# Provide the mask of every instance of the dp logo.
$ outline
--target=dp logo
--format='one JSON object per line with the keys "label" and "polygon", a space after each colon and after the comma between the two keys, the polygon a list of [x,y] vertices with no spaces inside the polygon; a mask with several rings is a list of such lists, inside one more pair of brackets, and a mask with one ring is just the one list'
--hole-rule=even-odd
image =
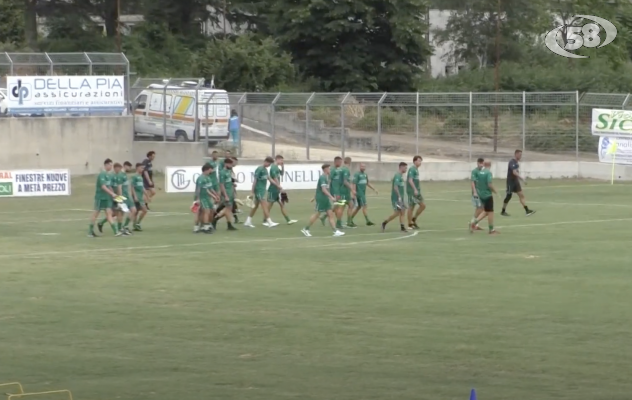
{"label": "dp logo", "polygon": [[12,87],[10,91],[11,97],[18,100],[18,105],[23,105],[23,100],[29,100],[31,92],[29,84],[24,84],[21,79],[18,79],[17,84]]}
{"label": "dp logo", "polygon": [[[587,20],[594,21],[580,26],[572,25],[562,25],[548,32],[545,39],[545,43],[549,50],[561,56],[569,58],[590,58],[587,56],[575,54],[570,52],[584,47],[589,48],[601,48],[611,43],[617,37],[617,28],[609,21],[599,17],[588,15],[575,15],[572,19],[572,23],[578,20]],[[558,43],[558,33],[561,34],[561,39]],[[559,45],[561,41],[563,46]]]}

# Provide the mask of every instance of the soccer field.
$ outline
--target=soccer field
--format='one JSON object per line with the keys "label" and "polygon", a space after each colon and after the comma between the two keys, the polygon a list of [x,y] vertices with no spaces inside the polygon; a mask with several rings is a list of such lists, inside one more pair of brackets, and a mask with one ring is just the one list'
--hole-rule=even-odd
{"label": "soccer field", "polygon": [[[421,219],[419,233],[401,234],[395,221],[384,234],[376,227],[365,227],[360,214],[355,220],[361,227],[347,230],[347,237],[335,238],[317,222],[309,239],[299,233],[312,210],[312,191],[290,193],[290,215],[300,223],[268,229],[260,226],[227,233],[223,221],[214,235],[192,234],[191,195],[169,195],[159,192],[143,224],[144,232],[115,239],[107,226],[103,238],[87,239],[88,217],[94,194],[94,178],[73,180],[73,196],[56,198],[0,199],[0,295],[0,382],[20,381],[28,391],[71,389],[76,400],[312,399],[316,400],[421,399],[466,399],[474,386],[480,400],[535,399],[629,400],[632,387],[629,371],[632,367],[632,259],[631,254],[632,186],[586,181],[530,181],[525,190],[529,206],[538,212],[527,219],[516,197],[511,201],[508,218],[497,217],[498,237],[466,231],[472,212],[467,181],[452,183],[421,183],[428,207]],[[391,212],[389,187],[379,184],[380,196],[369,197],[371,218],[377,225]],[[271,217],[281,223],[280,211],[275,207]],[[496,180],[497,188],[504,189],[504,181]]]}

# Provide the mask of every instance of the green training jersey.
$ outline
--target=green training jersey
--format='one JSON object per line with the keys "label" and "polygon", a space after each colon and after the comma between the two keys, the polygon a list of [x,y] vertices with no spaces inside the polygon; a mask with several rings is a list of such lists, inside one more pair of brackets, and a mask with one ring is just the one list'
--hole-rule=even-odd
{"label": "green training jersey", "polygon": [[232,181],[232,171],[228,169],[224,169],[220,171],[220,184],[224,186],[225,191],[228,196],[232,196],[234,191],[234,185]]}
{"label": "green training jersey", "polygon": [[111,175],[111,188],[113,192],[117,195],[119,194],[118,188],[120,187],[120,176],[118,173],[114,172],[113,172],[109,175]]}
{"label": "green training jersey", "polygon": [[202,174],[196,179],[195,186],[195,192],[195,200],[197,200],[202,197],[202,193],[203,189],[202,189],[207,179],[208,180],[210,181],[210,177],[206,175]]}
{"label": "green training jersey", "polygon": [[200,199],[209,199],[210,197],[209,191],[212,190],[212,181],[209,175],[202,174],[196,181],[196,185],[198,185],[200,192],[199,191],[200,195],[199,194]]}
{"label": "green training jersey", "polygon": [[[270,168],[269,175],[270,178],[277,181],[280,185],[281,170],[277,164],[272,164]],[[273,192],[278,191],[278,187],[274,185],[271,184],[269,190],[269,191]]]}
{"label": "green training jersey", "polygon": [[[408,171],[407,176],[407,180],[406,184],[408,192],[408,194],[413,195],[415,192],[415,188],[419,194],[420,192],[420,181],[418,168],[414,166],[412,166]],[[413,185],[409,184],[411,179],[413,181]]]}
{"label": "green training jersey", "polygon": [[477,193],[478,191],[479,198],[484,199],[490,198],[492,196],[492,192],[489,186],[492,182],[493,178],[491,171],[486,169],[482,169],[479,173],[476,185]]}
{"label": "green training jersey", "polygon": [[96,183],[95,199],[104,200],[110,199],[112,197],[101,187],[105,185],[108,189],[112,187],[112,176],[108,172],[104,171],[99,173]]}
{"label": "green training jersey", "polygon": [[121,189],[122,196],[126,197],[126,198],[130,199],[130,194],[129,190],[130,182],[127,173],[126,173],[122,171],[118,174],[118,182]]}
{"label": "green training jersey", "polygon": [[367,174],[364,172],[359,171],[354,174],[353,182],[356,186],[356,192],[357,196],[364,196],[366,193],[366,189],[369,182]]}
{"label": "green training jersey", "polygon": [[259,166],[255,171],[254,175],[255,183],[255,191],[258,192],[265,192],[267,187],[268,179],[268,173],[267,169],[263,166]]}
{"label": "green training jersey", "polygon": [[[402,173],[398,172],[394,176],[392,180],[392,188],[391,197],[392,201],[396,201],[404,197],[404,186],[405,188],[404,179]],[[399,197],[395,189],[396,187],[399,191]]]}
{"label": "green training jersey", "polygon": [[[476,188],[476,183],[477,183],[480,172],[480,170],[477,166],[477,168],[473,169],[471,173],[471,182],[474,182]],[[474,194],[474,192],[472,189],[472,194]]]}
{"label": "green training jersey", "polygon": [[315,199],[317,202],[320,201],[324,201],[329,200],[329,196],[323,191],[323,188],[328,189],[329,187],[329,181],[327,175],[323,174],[319,177],[316,190]]}
{"label": "green training jersey", "polygon": [[136,174],[132,176],[131,184],[136,198],[137,203],[138,202],[143,202],[144,198],[144,181],[143,176],[139,175],[140,174]]}
{"label": "green training jersey", "polygon": [[217,169],[216,167],[215,171],[219,171],[218,175],[221,174],[221,170],[222,172],[225,168],[224,169],[225,163],[225,159],[220,159],[217,163]]}
{"label": "green training jersey", "polygon": [[341,184],[342,180],[342,173],[341,168],[337,167],[333,167],[331,168],[330,179],[330,186],[333,192],[337,193],[340,189]]}
{"label": "green training jersey", "polygon": [[351,176],[349,168],[346,166],[342,166],[340,170],[341,172],[341,178],[340,191],[350,191],[349,187],[346,186],[347,183],[352,183],[351,180]]}

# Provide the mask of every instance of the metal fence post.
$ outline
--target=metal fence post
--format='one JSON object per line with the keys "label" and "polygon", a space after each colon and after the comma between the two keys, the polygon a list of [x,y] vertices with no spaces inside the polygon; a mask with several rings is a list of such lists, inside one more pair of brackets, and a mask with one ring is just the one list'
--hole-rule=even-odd
{"label": "metal fence post", "polygon": [[341,127],[341,154],[343,158],[345,157],[346,139],[345,116],[345,107],[344,109],[345,102],[350,95],[352,93],[348,92],[343,98],[340,104]]}
{"label": "metal fence post", "polygon": [[[93,65],[92,61],[88,55],[88,54],[84,52],[84,55],[87,59],[89,63],[89,75],[93,75]],[[129,79],[129,75],[128,73],[128,77]]]}
{"label": "metal fence post", "polygon": [[630,94],[628,93],[622,104],[622,110],[625,110],[625,108],[630,98]]}
{"label": "metal fence post", "polygon": [[13,61],[9,55],[8,52],[5,52],[5,56],[6,56],[10,63],[10,69],[9,67],[10,73],[10,75],[13,75],[14,73],[14,65]]}
{"label": "metal fence post", "polygon": [[49,66],[49,73],[52,77],[54,74],[54,64],[52,60],[49,56],[48,53],[43,53],[46,57],[47,58],[50,65]]}
{"label": "metal fence post", "polygon": [[416,92],[416,110],[415,125],[416,145],[416,150],[415,154],[419,154],[419,121],[420,117],[419,112],[420,112],[419,105],[420,96],[419,92]]}
{"label": "metal fence post", "polygon": [[238,101],[238,106],[239,112],[238,110],[240,121],[240,127],[239,144],[238,142],[239,148],[239,152],[241,158],[243,152],[242,141],[243,134],[241,134],[242,130],[241,129],[242,124],[243,126],[243,121],[244,103],[246,102],[246,98],[247,94],[245,93],[244,92]]}
{"label": "metal fence post", "polygon": [[305,119],[305,128],[306,150],[306,158],[309,162],[310,158],[310,142],[309,138],[310,134],[310,104],[311,102],[314,98],[316,94],[313,92],[310,96],[306,102],[305,107],[306,116]]}
{"label": "metal fence post", "polygon": [[169,83],[172,79],[170,78],[164,81],[167,81],[164,83],[163,92],[163,96],[162,100],[163,104],[163,142],[166,142],[167,138],[167,97],[166,99],[167,91],[167,87]]}
{"label": "metal fence post", "polygon": [[473,161],[472,160],[472,151],[473,131],[472,133],[473,127],[472,128],[473,120],[473,94],[471,91],[469,94],[469,121],[468,125],[469,143],[469,162]]}
{"label": "metal fence post", "polygon": [[205,102],[205,116],[204,114],[205,122],[205,132],[207,148],[210,147],[209,130],[209,105],[215,94],[216,93],[212,93],[209,97]]}
{"label": "metal fence post", "polygon": [[526,92],[523,91],[522,108],[522,150],[525,151],[526,149]]}
{"label": "metal fence post", "polygon": [[381,162],[381,155],[382,149],[381,147],[382,125],[381,106],[383,102],[387,96],[387,93],[385,92],[380,99],[377,104],[377,123],[378,145],[378,162]]}
{"label": "metal fence post", "polygon": [[276,151],[276,136],[275,115],[276,111],[275,110],[275,105],[276,103],[279,99],[281,95],[281,92],[279,92],[274,99],[271,104],[271,116],[272,138],[272,156],[275,157]]}
{"label": "metal fence post", "polygon": [[576,133],[575,131],[576,139],[576,153],[577,173],[577,177],[579,180],[581,171],[580,170],[579,147],[579,104],[580,100],[578,91],[576,91],[576,106],[575,127]]}

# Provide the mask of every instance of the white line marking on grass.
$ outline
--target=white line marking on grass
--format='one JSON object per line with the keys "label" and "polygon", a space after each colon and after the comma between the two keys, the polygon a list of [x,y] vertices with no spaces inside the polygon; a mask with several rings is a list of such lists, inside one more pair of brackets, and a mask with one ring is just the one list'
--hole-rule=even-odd
{"label": "white line marking on grass", "polygon": [[[29,258],[45,258],[60,255],[64,256],[72,254],[88,254],[93,253],[130,251],[141,250],[151,250],[217,245],[242,244],[269,243],[296,240],[306,240],[302,235],[295,237],[284,237],[268,239],[232,240],[228,241],[174,244],[170,245],[147,246],[125,247],[113,247],[93,249],[63,251],[41,252],[36,254],[26,253],[0,254],[0,259],[14,258],[18,257]],[[587,224],[632,221],[632,218],[617,218],[615,219],[585,220],[579,221],[568,221],[544,223],[512,225],[497,227],[500,229],[538,227],[564,225]],[[418,233],[443,233],[460,231],[467,232],[467,228],[455,228],[451,229],[423,230],[415,231]],[[384,235],[384,233],[368,233],[364,234],[358,234],[352,236],[367,236]],[[327,237],[315,237],[315,239],[335,239],[328,235]],[[402,236],[397,239],[402,239]]]}
{"label": "white line marking on grass", "polygon": [[56,236],[61,234],[59,233],[36,233],[36,235],[45,236]]}
{"label": "white line marking on grass", "polygon": [[[607,187],[618,186],[620,187],[624,185],[613,185],[606,183],[602,183],[600,184],[585,184],[565,185],[561,185],[539,186],[533,187],[525,186],[525,191],[538,190],[548,189],[563,188],[574,188],[597,187]],[[435,192],[438,194],[451,193],[467,193],[470,191],[467,189],[462,190],[442,191]]]}
{"label": "white line marking on grass", "polygon": [[[24,224],[35,223],[39,224],[46,223],[71,222],[84,222],[89,223],[89,218],[82,218],[80,219],[75,218],[71,219],[61,219],[39,220],[31,220],[9,221],[0,221],[0,225],[7,225]],[[148,214],[148,216],[153,217],[166,217],[187,215],[191,213],[170,213],[167,212],[163,213],[156,213]]]}
{"label": "white line marking on grass", "polygon": [[[528,201],[529,204],[543,204],[548,205],[571,206],[579,206],[602,207],[607,207],[609,206],[613,207],[632,208],[632,203],[631,205],[623,204],[587,203],[576,203],[554,202],[546,202],[532,201]],[[471,203],[471,199],[466,200],[456,199],[433,198],[429,198],[426,200],[431,201],[458,202],[464,202]]]}
{"label": "white line marking on grass", "polygon": [[394,241],[398,240],[407,239],[418,235],[419,231],[416,231],[411,234],[404,236],[397,237],[391,238],[368,241],[347,242],[328,244],[324,245],[308,246],[304,246],[306,247],[301,246],[301,248],[309,248],[334,247],[340,247],[351,246],[361,244],[372,244],[376,243]]}
{"label": "white line marking on grass", "polygon": [[0,213],[1,215],[14,214],[25,214],[46,213],[67,212],[88,211],[92,211],[94,210],[90,210],[68,209],[55,209],[53,210],[47,209],[45,210],[40,210],[18,211],[1,211]]}

